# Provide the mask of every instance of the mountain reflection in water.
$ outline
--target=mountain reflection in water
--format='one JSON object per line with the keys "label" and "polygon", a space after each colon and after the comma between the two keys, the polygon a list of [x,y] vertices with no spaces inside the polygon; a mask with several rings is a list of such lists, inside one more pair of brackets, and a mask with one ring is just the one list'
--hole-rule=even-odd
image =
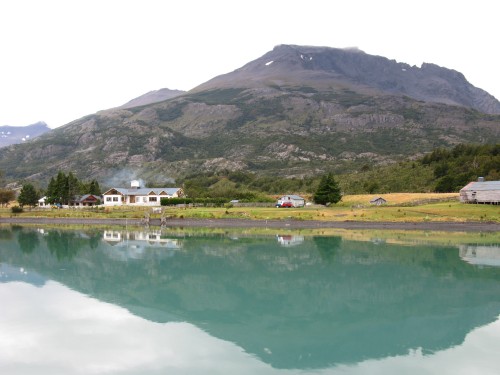
{"label": "mountain reflection in water", "polygon": [[[372,242],[351,241],[338,237],[287,237],[283,235],[263,237],[212,235],[183,235],[158,232],[32,230],[18,227],[13,230],[0,230],[0,260],[3,264],[1,282],[18,280],[40,286],[40,279],[53,280],[99,300],[123,307],[138,316],[153,322],[188,322],[217,338],[234,343],[275,368],[316,369],[406,354],[416,349],[431,353],[461,344],[468,333],[475,328],[495,321],[500,311],[500,268],[473,265],[465,248],[421,245],[405,246],[376,241]],[[489,248],[489,258],[497,252]],[[20,267],[29,273],[18,273]]]}

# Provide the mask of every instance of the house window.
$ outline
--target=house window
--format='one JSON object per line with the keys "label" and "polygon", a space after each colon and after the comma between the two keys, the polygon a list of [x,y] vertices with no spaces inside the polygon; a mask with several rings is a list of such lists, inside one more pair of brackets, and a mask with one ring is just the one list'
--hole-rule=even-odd
{"label": "house window", "polygon": [[143,197],[143,202],[146,203],[147,201],[147,197]]}
{"label": "house window", "polygon": [[118,197],[113,197],[113,202],[118,202]]}
{"label": "house window", "polygon": [[106,201],[109,202],[113,201],[112,200],[112,198],[110,197],[106,197]]}
{"label": "house window", "polygon": [[156,196],[153,196],[149,197],[149,202],[157,202],[157,198]]}

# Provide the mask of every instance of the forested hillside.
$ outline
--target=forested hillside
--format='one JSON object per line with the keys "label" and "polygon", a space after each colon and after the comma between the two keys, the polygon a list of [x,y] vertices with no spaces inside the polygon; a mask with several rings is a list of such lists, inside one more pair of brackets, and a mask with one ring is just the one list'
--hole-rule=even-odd
{"label": "forested hillside", "polygon": [[[373,167],[368,164],[362,166],[359,172],[343,174],[337,173],[337,178],[344,194],[380,193],[401,192],[457,192],[470,181],[474,181],[481,176],[488,180],[500,180],[500,144],[486,145],[460,144],[451,149],[438,148],[420,159],[411,160],[380,167]],[[242,199],[252,199],[260,192],[270,194],[293,193],[291,192],[311,194],[316,190],[321,176],[306,178],[291,178],[263,176],[254,173],[223,171],[216,174],[189,176],[181,181],[190,196],[207,195],[214,197],[229,196]]]}

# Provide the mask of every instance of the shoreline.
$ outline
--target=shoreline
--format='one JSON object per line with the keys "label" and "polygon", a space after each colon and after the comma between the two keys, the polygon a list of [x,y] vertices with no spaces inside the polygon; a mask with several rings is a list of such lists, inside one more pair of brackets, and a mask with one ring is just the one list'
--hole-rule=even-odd
{"label": "shoreline", "polygon": [[[222,228],[269,228],[292,229],[330,228],[347,229],[383,229],[444,231],[455,232],[493,232],[500,231],[500,223],[490,222],[379,222],[357,221],[334,221],[268,220],[226,219],[189,219],[167,219],[164,223],[163,227],[199,227]],[[160,219],[151,219],[148,224],[141,219],[97,219],[75,218],[58,218],[34,217],[30,218],[4,217],[0,219],[0,224],[30,224],[91,225],[109,225],[162,227],[161,222]]]}

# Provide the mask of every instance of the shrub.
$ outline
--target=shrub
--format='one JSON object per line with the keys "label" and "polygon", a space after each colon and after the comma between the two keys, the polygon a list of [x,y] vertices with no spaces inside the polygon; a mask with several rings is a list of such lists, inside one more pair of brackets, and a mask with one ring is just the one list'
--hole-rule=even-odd
{"label": "shrub", "polygon": [[12,213],[21,213],[23,212],[23,208],[19,206],[13,206],[11,209]]}

